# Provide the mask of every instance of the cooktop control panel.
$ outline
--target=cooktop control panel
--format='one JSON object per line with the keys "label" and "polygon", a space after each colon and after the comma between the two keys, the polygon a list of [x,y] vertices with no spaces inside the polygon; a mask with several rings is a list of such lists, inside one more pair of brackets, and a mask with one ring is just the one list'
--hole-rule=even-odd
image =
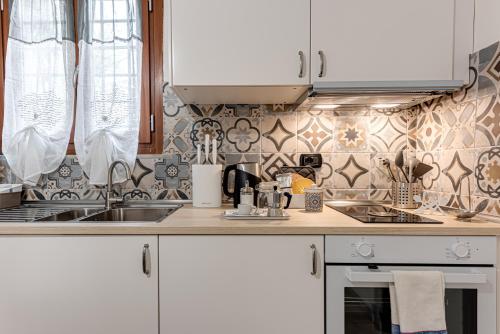
{"label": "cooktop control panel", "polygon": [[496,264],[496,237],[462,237],[440,236],[353,236],[327,236],[325,242],[325,263],[376,263],[383,264],[404,262],[410,264],[469,264],[487,265]]}

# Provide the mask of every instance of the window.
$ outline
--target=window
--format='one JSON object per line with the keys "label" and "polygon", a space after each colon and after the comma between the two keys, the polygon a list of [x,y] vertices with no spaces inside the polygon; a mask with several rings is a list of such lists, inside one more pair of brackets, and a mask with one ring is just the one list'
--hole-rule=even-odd
{"label": "window", "polygon": [[[163,103],[162,99],[163,87],[163,40],[162,36],[163,22],[163,1],[155,1],[150,12],[149,9],[148,0],[142,0],[143,32],[143,50],[141,106],[141,115],[139,139],[139,154],[157,154],[162,152],[163,138]],[[9,16],[8,11],[7,0],[0,0],[4,4],[0,19],[0,128],[0,145],[1,143],[1,131],[3,127],[4,87],[4,64],[8,34]],[[75,13],[75,26],[78,22],[78,0],[73,0]],[[68,154],[74,154],[75,152],[72,138],[68,150]],[[78,45],[76,45],[76,60],[78,65]],[[76,34],[78,31],[77,26],[75,28]]]}

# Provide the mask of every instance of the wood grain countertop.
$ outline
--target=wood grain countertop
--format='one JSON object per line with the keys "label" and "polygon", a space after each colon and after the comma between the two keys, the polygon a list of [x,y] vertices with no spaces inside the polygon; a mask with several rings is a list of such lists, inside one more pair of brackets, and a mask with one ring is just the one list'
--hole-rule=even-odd
{"label": "wood grain countertop", "polygon": [[303,210],[297,209],[286,210],[291,214],[290,220],[278,221],[225,220],[222,215],[225,209],[230,207],[216,208],[194,208],[190,205],[186,205],[159,223],[11,223],[0,223],[0,235],[170,235],[174,234],[183,235],[253,235],[331,235],[335,234],[404,235],[459,235],[478,236],[483,235],[500,236],[500,224],[475,219],[471,222],[461,222],[450,216],[427,215],[427,217],[442,221],[445,224],[433,225],[401,224],[365,224],[325,206],[323,213],[307,213]]}

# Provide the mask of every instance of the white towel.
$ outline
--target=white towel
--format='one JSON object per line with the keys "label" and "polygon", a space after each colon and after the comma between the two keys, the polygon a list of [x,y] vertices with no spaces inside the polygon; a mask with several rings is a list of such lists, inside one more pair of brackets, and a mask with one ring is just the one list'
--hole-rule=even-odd
{"label": "white towel", "polygon": [[400,333],[418,333],[422,332],[439,333],[446,333],[445,308],[445,301],[444,297],[445,289],[444,276],[442,272],[430,271],[393,271],[394,280],[394,284],[390,284],[391,314],[392,324],[397,327],[399,325]]}

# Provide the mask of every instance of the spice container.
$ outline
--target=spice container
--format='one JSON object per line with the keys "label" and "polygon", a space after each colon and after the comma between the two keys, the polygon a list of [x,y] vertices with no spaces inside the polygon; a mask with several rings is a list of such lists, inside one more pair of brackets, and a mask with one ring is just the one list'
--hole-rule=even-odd
{"label": "spice container", "polygon": [[249,182],[248,179],[245,183],[245,187],[242,187],[240,191],[240,204],[242,204],[252,206],[254,205],[254,190],[253,188],[249,186]]}
{"label": "spice container", "polygon": [[318,187],[317,185],[314,185],[304,190],[305,194],[305,208],[306,212],[322,212],[323,208],[323,198],[324,194],[323,189]]}

